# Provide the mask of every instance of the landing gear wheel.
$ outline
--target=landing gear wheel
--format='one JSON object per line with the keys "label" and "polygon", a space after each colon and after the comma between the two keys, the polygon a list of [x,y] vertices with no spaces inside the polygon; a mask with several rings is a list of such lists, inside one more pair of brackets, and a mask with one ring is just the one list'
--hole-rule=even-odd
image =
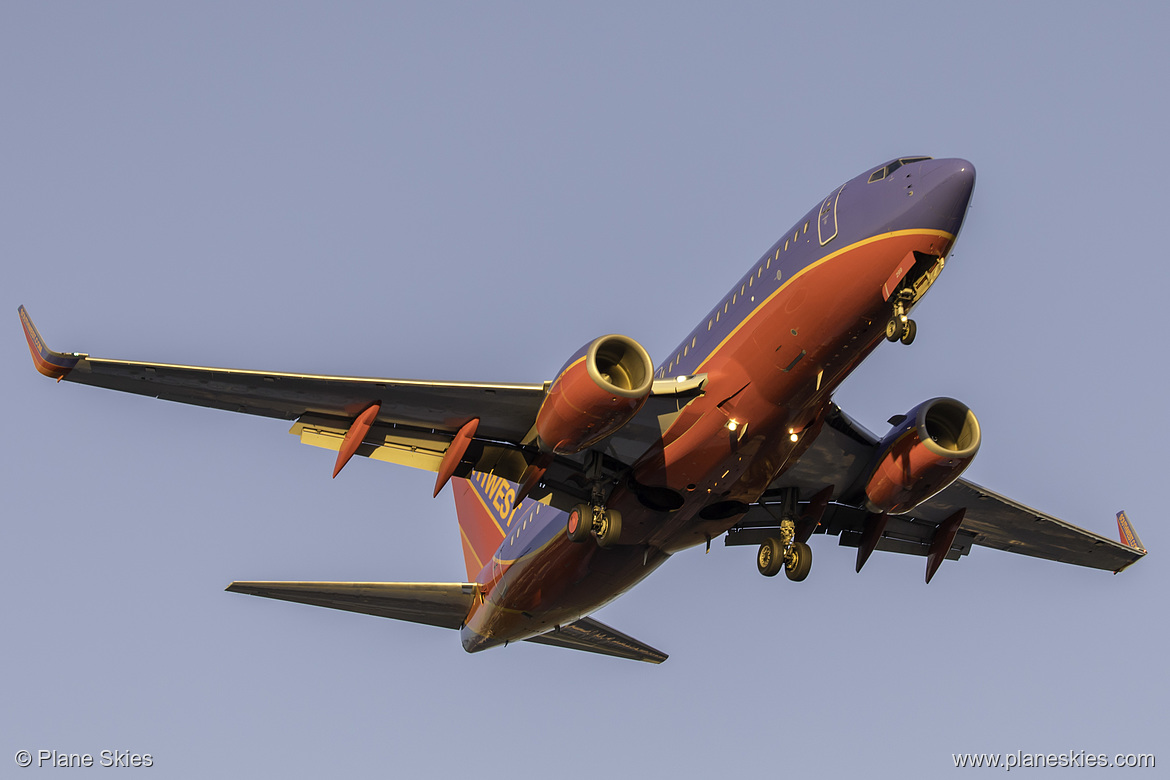
{"label": "landing gear wheel", "polygon": [[785,572],[788,579],[795,582],[799,582],[806,579],[811,569],[812,561],[811,548],[806,543],[795,541],[792,545],[789,555],[784,564]]}
{"label": "landing gear wheel", "polygon": [[916,324],[914,320],[907,320],[905,324],[904,330],[900,337],[901,342],[905,345],[909,345],[913,343],[916,335]]}
{"label": "landing gear wheel", "polygon": [[902,338],[905,332],[905,325],[899,317],[895,316],[888,321],[886,326],[885,333],[887,341],[891,342],[895,342]]}
{"label": "landing gear wheel", "polygon": [[571,509],[567,521],[567,535],[571,542],[583,542],[589,539],[592,533],[593,517],[593,510],[588,504],[578,504]]}
{"label": "landing gear wheel", "polygon": [[780,541],[773,537],[769,537],[761,544],[757,556],[757,566],[760,573],[765,576],[770,577],[776,576],[784,565],[783,549]]}
{"label": "landing gear wheel", "polygon": [[602,511],[602,521],[600,530],[596,533],[598,545],[603,548],[608,548],[617,544],[621,534],[621,516],[620,512],[611,509],[607,509]]}

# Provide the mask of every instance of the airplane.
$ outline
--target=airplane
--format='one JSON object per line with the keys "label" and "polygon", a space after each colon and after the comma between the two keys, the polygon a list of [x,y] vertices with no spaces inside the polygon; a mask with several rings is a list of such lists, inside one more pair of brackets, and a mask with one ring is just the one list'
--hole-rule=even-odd
{"label": "airplane", "polygon": [[910,315],[944,269],[965,220],[976,169],[966,160],[911,156],[890,160],[834,188],[766,250],[656,369],[641,344],[624,335],[601,335],[572,354],[551,382],[495,384],[295,374],[102,359],[49,350],[23,306],[18,309],[35,366],[47,377],[185,403],[294,421],[290,432],[307,444],[336,452],[334,478],[355,455],[436,472],[434,496],[452,484],[467,576],[463,582],[232,582],[230,591],[457,629],[468,653],[523,640],[660,664],[667,655],[590,617],[680,551],[722,537],[726,546],[756,546],[758,571],[802,582],[811,572],[813,536],[837,536],[840,545],[856,548],[857,573],[877,550],[925,557],[929,584],[944,560],[958,560],[976,545],[1118,573],[1146,554],[1126,515],[1118,513],[1119,543],[1020,504],[960,477],[980,449],[980,423],[968,406],[953,398],[933,398],[889,419],[890,430],[878,437],[849,416],[832,401],[835,388],[884,341],[913,344],[918,327]]}

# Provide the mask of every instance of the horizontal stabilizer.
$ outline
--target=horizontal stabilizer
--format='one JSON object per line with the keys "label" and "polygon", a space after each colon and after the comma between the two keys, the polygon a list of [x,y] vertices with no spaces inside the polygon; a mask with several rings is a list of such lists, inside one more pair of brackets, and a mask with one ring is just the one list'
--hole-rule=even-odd
{"label": "horizontal stabilizer", "polygon": [[460,628],[471,608],[475,595],[475,585],[471,583],[390,583],[368,582],[232,582],[227,591],[283,600],[454,629]]}
{"label": "horizontal stabilizer", "polygon": [[627,659],[659,664],[668,659],[667,655],[591,618],[584,618],[571,624],[542,635],[525,640],[535,643],[585,651]]}

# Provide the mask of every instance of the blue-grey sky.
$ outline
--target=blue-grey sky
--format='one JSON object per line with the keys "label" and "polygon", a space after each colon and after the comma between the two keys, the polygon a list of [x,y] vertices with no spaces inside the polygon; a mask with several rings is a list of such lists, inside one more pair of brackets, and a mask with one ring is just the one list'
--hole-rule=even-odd
{"label": "blue-grey sky", "polygon": [[[532,770],[564,777],[798,775],[924,777],[951,772],[953,752],[1153,752],[1169,763],[1164,492],[1168,426],[1165,359],[1167,78],[1170,13],[1164,3],[413,3],[6,3],[0,10],[0,210],[4,445],[0,452],[0,621],[4,636],[0,756],[6,777],[17,749],[152,753],[152,777],[498,777]],[[440,379],[543,381],[582,343],[605,332],[628,333],[660,359],[782,232],[843,180],[894,156],[965,156],[979,170],[974,200],[952,262],[918,311],[915,345],[883,345],[839,391],[837,401],[872,429],[930,396],[954,395],[977,411],[986,437],[969,478],[1110,537],[1117,509],[1127,509],[1151,555],[1120,577],[978,548],[924,586],[922,560],[878,553],[858,576],[851,550],[818,536],[813,573],[803,585],[758,576],[750,548],[686,551],[599,615],[608,623],[672,654],[660,668],[527,644],[467,657],[454,632],[224,593],[232,579],[458,580],[464,571],[450,492],[431,500],[432,475],[359,459],[332,481],[330,453],[300,445],[283,423],[51,382],[33,371],[15,310],[23,302],[53,348],[108,357],[279,370]]]}

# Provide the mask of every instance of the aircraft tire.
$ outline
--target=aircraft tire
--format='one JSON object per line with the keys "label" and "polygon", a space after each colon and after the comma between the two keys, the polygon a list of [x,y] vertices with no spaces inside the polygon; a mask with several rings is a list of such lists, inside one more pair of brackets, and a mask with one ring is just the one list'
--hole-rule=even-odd
{"label": "aircraft tire", "polygon": [[785,572],[788,579],[795,582],[799,582],[806,579],[811,569],[812,559],[811,548],[804,542],[793,542],[792,551],[793,559],[785,563]]}
{"label": "aircraft tire", "polygon": [[584,542],[590,538],[592,531],[592,508],[586,504],[578,504],[571,509],[566,522],[567,534],[571,542]]}
{"label": "aircraft tire", "polygon": [[902,321],[897,317],[893,317],[887,323],[885,333],[887,341],[892,342],[898,341],[903,335],[905,331],[905,327]]}
{"label": "aircraft tire", "polygon": [[905,323],[905,327],[900,337],[901,342],[905,345],[909,345],[913,343],[916,335],[916,324],[914,320],[909,320]]}
{"label": "aircraft tire", "polygon": [[617,544],[621,534],[622,527],[621,520],[621,513],[616,510],[606,509],[603,513],[602,527],[597,534],[597,543],[602,548],[610,548]]}
{"label": "aircraft tire", "polygon": [[772,577],[777,575],[784,565],[783,553],[780,541],[773,537],[768,537],[760,546],[757,556],[757,568],[763,576]]}

